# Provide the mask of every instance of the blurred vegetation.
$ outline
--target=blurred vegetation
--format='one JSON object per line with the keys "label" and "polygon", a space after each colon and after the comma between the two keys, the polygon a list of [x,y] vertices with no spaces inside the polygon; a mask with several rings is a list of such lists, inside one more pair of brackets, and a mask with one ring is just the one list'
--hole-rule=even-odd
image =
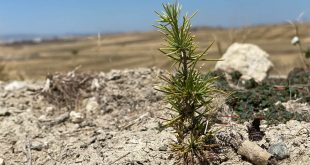
{"label": "blurred vegetation", "polygon": [[0,81],[6,81],[10,78],[9,77],[6,71],[5,66],[4,64],[0,62]]}
{"label": "blurred vegetation", "polygon": [[[248,80],[243,83],[238,83],[238,85],[245,89],[235,89],[229,86],[228,80],[226,78],[224,72],[216,71],[210,74],[213,76],[218,76],[220,82],[217,83],[217,86],[226,91],[234,91],[233,95],[225,101],[237,114],[240,118],[236,119],[240,122],[249,121],[255,119],[253,118],[262,117],[267,120],[268,124],[273,124],[284,123],[289,120],[307,121],[308,123],[310,120],[310,114],[308,113],[301,114],[296,112],[288,112],[282,104],[277,104],[277,102],[286,102],[292,100],[300,99],[299,101],[302,103],[310,103],[310,72],[303,69],[297,69],[297,68],[291,71],[287,79],[266,79],[260,83],[254,82],[256,81],[252,79]],[[232,79],[231,82],[236,85],[240,80],[241,74],[236,72],[231,74]]]}

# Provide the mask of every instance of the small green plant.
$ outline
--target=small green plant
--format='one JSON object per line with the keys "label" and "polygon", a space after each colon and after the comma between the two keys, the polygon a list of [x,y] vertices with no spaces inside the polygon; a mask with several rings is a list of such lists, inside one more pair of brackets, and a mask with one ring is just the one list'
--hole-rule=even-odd
{"label": "small green plant", "polygon": [[[245,83],[239,85],[247,89],[234,89],[230,87],[224,74],[220,72],[213,72],[214,76],[219,76],[220,84],[218,84],[223,90],[228,91],[235,91],[230,98],[226,99],[226,104],[230,106],[238,116],[238,118],[234,118],[240,123],[253,120],[258,118],[262,118],[267,121],[267,124],[276,124],[285,123],[290,120],[294,120],[310,122],[310,115],[306,112],[301,111],[297,112],[293,112],[285,108],[282,103],[288,102],[290,100],[294,100],[298,99],[300,103],[310,103],[310,86],[308,77],[310,76],[310,71],[306,71],[302,68],[296,68],[288,74],[288,78],[284,79],[274,78],[270,78],[266,79],[259,83],[252,79],[245,81]],[[239,79],[237,79],[232,83],[237,83]],[[236,76],[239,78],[242,76]]]}
{"label": "small green plant", "polygon": [[207,164],[209,161],[211,156],[210,151],[215,145],[213,139],[213,131],[211,131],[213,123],[211,116],[215,109],[211,105],[214,94],[221,92],[214,87],[214,84],[217,78],[211,77],[205,78],[196,68],[196,64],[200,61],[213,61],[202,58],[206,55],[208,48],[203,53],[196,53],[197,46],[193,41],[194,37],[190,31],[191,26],[190,21],[191,19],[196,13],[191,16],[185,15],[179,22],[181,7],[178,3],[172,4],[163,4],[164,11],[161,14],[156,12],[160,19],[158,21],[159,24],[155,26],[165,37],[166,42],[165,47],[158,50],[174,61],[173,67],[175,70],[167,76],[161,76],[161,79],[165,81],[166,85],[157,89],[165,94],[165,101],[170,105],[168,109],[171,113],[171,117],[164,123],[163,128],[172,127],[175,131],[177,141],[172,146],[172,150],[176,152],[184,162],[186,164],[193,164],[198,163]]}

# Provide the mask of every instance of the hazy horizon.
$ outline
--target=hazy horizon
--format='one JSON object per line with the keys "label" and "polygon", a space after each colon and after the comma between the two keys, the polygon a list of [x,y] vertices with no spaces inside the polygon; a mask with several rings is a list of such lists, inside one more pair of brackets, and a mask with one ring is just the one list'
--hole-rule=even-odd
{"label": "hazy horizon", "polygon": [[[154,30],[151,24],[155,24],[157,17],[154,11],[162,11],[162,3],[167,2],[176,2],[167,0],[157,1],[144,1],[140,0],[132,1],[128,1],[122,0],[117,2],[113,1],[108,1],[92,0],[88,1],[74,0],[57,1],[47,0],[43,1],[37,0],[22,1],[18,0],[11,0],[9,1],[0,1],[0,36],[13,35],[61,35],[84,34],[108,33],[125,32],[134,32]],[[303,21],[309,21],[310,7],[310,0],[301,0],[298,2],[293,2],[289,0],[254,0],[250,1],[238,0],[233,1],[223,0],[212,1],[210,0],[202,0],[192,1],[178,0],[183,7],[184,11],[191,13],[198,10],[198,15],[192,20],[193,26],[198,26],[221,27],[225,28],[232,27],[249,26],[265,24],[275,24],[284,23],[288,20],[294,20],[303,12]]]}

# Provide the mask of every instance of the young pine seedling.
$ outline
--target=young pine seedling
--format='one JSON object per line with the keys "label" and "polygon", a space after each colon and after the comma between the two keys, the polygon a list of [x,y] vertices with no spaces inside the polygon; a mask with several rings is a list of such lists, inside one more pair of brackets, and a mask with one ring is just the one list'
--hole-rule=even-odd
{"label": "young pine seedling", "polygon": [[171,113],[171,118],[167,119],[163,126],[166,127],[171,127],[174,129],[177,141],[172,146],[172,150],[176,152],[184,162],[186,164],[194,164],[199,163],[206,164],[210,159],[211,155],[209,151],[216,145],[213,142],[213,132],[211,129],[213,124],[211,114],[214,110],[211,104],[213,97],[216,93],[221,92],[214,87],[215,78],[203,76],[196,68],[197,63],[200,61],[212,61],[204,58],[207,52],[210,47],[201,53],[197,53],[197,45],[193,42],[194,38],[190,31],[191,26],[190,21],[195,14],[191,16],[185,15],[181,20],[180,15],[181,8],[179,4],[168,4],[163,5],[164,10],[161,14],[156,12],[159,17],[158,23],[155,27],[164,35],[166,43],[164,48],[158,49],[173,61],[174,73],[170,73],[169,76],[161,76],[161,79],[165,81],[166,85],[157,89],[165,94],[165,101],[170,105],[168,109]]}

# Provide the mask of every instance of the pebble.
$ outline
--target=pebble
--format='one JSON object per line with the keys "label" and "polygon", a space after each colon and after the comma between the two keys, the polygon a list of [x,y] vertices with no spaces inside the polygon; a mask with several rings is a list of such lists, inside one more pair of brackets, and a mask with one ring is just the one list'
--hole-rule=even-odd
{"label": "pebble", "polygon": [[45,110],[47,113],[51,113],[56,110],[55,109],[53,106],[49,106],[48,107],[47,106]]}
{"label": "pebble", "polygon": [[115,109],[113,108],[117,106],[108,105],[104,110],[103,113],[105,114],[110,113],[114,110]]}
{"label": "pebble", "polygon": [[18,104],[18,108],[21,110],[26,110],[27,106],[24,104]]}
{"label": "pebble", "polygon": [[35,150],[40,151],[45,147],[43,143],[38,141],[33,141],[31,144],[31,149]]}
{"label": "pebble", "polygon": [[75,163],[82,163],[83,162],[83,158],[81,157],[80,157],[76,159]]}
{"label": "pebble", "polygon": [[147,131],[148,130],[147,127],[144,127],[139,130],[141,131]]}
{"label": "pebble", "polygon": [[8,95],[8,93],[4,91],[1,95],[2,98],[6,98]]}
{"label": "pebble", "polygon": [[24,82],[18,81],[14,81],[10,83],[6,85],[5,84],[4,90],[8,91],[19,90],[24,88],[28,85]]}
{"label": "pebble", "polygon": [[97,102],[95,97],[91,97],[93,98],[88,99],[86,105],[86,110],[89,112],[93,112],[94,113],[99,109],[99,105],[98,102]]}
{"label": "pebble", "polygon": [[4,159],[0,158],[0,165],[5,165]]}
{"label": "pebble", "polygon": [[166,145],[159,147],[159,151],[167,151],[168,147],[169,146]]}
{"label": "pebble", "polygon": [[70,118],[73,123],[81,123],[84,119],[84,115],[83,114],[79,112],[71,111],[70,114]]}
{"label": "pebble", "polygon": [[80,148],[86,148],[93,143],[96,142],[97,138],[98,137],[93,137],[87,140],[87,141],[80,145]]}
{"label": "pebble", "polygon": [[121,75],[119,70],[111,70],[106,76],[108,80],[117,80],[121,78]]}
{"label": "pebble", "polygon": [[98,90],[100,87],[99,81],[96,77],[95,80],[94,78],[91,85],[91,89],[94,90]]}
{"label": "pebble", "polygon": [[7,109],[1,108],[0,109],[0,116],[10,116],[11,114]]}
{"label": "pebble", "polygon": [[48,119],[46,115],[42,115],[37,119],[41,122],[48,122],[52,120],[50,119]]}
{"label": "pebble", "polygon": [[288,149],[285,143],[281,142],[274,144],[269,147],[268,152],[275,156],[277,159],[281,160],[286,158],[290,156],[289,155]]}

